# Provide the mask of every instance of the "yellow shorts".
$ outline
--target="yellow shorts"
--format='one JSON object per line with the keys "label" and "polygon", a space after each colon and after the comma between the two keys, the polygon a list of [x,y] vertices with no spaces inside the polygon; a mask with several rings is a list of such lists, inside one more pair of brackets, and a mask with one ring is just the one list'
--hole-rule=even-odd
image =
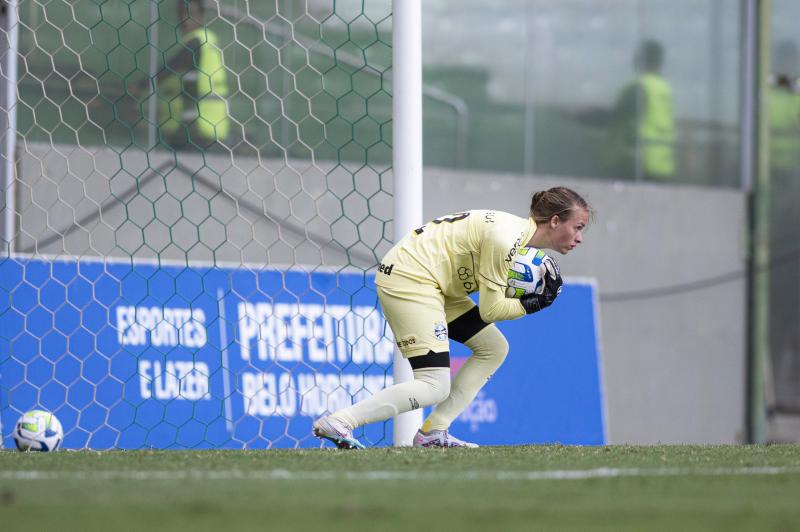
{"label": "yellow shorts", "polygon": [[410,282],[395,282],[392,287],[377,286],[377,294],[385,317],[394,335],[396,344],[405,358],[424,355],[431,351],[438,353],[449,351],[448,323],[477,306],[469,297],[453,298],[444,296],[436,286]]}

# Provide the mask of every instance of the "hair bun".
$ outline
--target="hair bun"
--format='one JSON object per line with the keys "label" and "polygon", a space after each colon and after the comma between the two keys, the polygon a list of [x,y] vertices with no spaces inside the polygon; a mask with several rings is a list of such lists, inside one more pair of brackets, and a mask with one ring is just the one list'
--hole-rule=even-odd
{"label": "hair bun", "polygon": [[546,222],[556,215],[566,220],[571,216],[574,208],[579,207],[591,212],[591,209],[586,201],[576,192],[566,187],[561,186],[557,186],[545,191],[539,191],[533,194],[531,203],[530,216],[538,223]]}

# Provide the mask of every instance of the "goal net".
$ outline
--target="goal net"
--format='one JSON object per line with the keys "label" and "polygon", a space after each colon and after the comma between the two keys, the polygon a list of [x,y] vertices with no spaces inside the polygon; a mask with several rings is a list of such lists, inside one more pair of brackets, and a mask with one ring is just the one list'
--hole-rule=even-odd
{"label": "goal net", "polygon": [[[175,0],[115,2],[34,0],[6,3],[6,23],[1,31],[4,135],[3,254],[0,258],[0,417],[4,446],[12,445],[11,428],[21,413],[36,408],[54,412],[65,428],[65,448],[242,448],[318,446],[310,434],[311,420],[391,384],[393,340],[377,305],[372,268],[389,246],[392,234],[391,161],[391,1],[280,0],[273,2]],[[378,424],[356,435],[372,444],[389,443],[389,426]]]}

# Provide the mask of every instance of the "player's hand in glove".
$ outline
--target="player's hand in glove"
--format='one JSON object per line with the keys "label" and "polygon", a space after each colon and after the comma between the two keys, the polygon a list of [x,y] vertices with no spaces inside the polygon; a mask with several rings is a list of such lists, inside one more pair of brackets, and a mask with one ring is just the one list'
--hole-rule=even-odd
{"label": "player's hand in glove", "polygon": [[550,306],[560,293],[563,282],[558,265],[552,257],[546,256],[541,263],[545,270],[543,277],[544,285],[542,290],[538,293],[533,293],[524,295],[519,299],[527,314],[531,314]]}

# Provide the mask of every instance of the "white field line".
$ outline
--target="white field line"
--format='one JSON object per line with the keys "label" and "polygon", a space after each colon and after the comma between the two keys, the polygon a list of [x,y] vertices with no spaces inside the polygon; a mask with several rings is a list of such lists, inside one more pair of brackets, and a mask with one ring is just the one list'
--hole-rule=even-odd
{"label": "white field line", "polygon": [[439,471],[356,471],[352,472],[338,471],[291,471],[283,469],[243,470],[236,469],[214,470],[193,469],[181,470],[116,470],[94,471],[54,471],[32,470],[0,471],[0,480],[28,481],[53,480],[115,480],[148,481],[215,480],[338,481],[374,481],[396,480],[400,481],[441,480],[469,480],[530,481],[553,480],[578,480],[598,478],[701,476],[731,476],[800,474],[800,466],[717,468],[603,468],[575,470],[501,471],[478,470],[457,472]]}

